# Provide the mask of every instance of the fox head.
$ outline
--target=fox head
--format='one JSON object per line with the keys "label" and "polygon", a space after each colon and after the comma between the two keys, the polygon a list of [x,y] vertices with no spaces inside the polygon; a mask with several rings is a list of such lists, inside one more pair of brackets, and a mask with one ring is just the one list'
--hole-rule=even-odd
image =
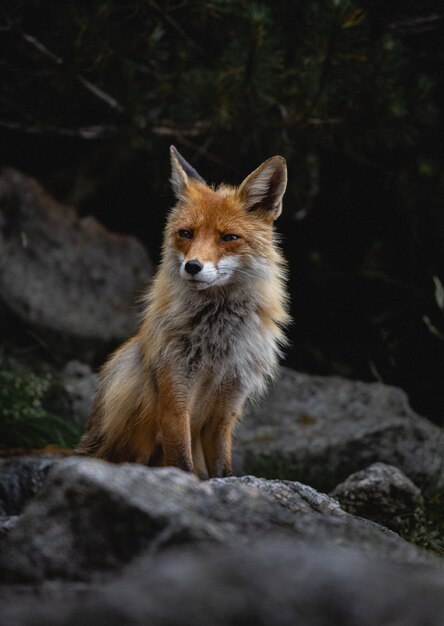
{"label": "fox head", "polygon": [[168,258],[169,269],[191,289],[202,290],[236,284],[247,285],[256,278],[267,278],[274,263],[279,262],[280,256],[275,246],[273,224],[282,211],[282,199],[286,188],[287,178],[286,160],[280,156],[271,157],[250,174],[237,188],[223,184],[215,188],[208,185],[190,164],[171,146],[171,161],[172,167],[171,182],[178,202],[171,212],[167,222],[164,245],[164,257]]}

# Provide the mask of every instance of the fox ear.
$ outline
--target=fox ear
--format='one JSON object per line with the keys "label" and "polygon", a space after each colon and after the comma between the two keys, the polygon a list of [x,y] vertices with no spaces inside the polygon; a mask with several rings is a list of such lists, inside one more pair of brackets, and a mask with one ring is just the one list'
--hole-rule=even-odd
{"label": "fox ear", "polygon": [[286,189],[287,181],[287,168],[285,159],[280,156],[274,156],[265,161],[244,180],[240,186],[238,191],[247,211],[259,211],[268,219],[276,220],[282,212],[282,199]]}
{"label": "fox ear", "polygon": [[200,183],[206,184],[204,180],[197,172],[181,155],[174,146],[170,146],[171,164],[172,168],[170,181],[177,198],[183,196],[190,179],[198,180]]}

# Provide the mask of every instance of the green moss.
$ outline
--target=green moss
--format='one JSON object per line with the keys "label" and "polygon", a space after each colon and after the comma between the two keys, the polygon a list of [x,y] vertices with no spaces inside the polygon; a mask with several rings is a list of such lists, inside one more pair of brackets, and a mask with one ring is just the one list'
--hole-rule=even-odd
{"label": "green moss", "polygon": [[426,495],[424,510],[421,514],[417,514],[412,521],[411,528],[407,533],[402,535],[405,539],[421,547],[437,552],[444,556],[444,490],[436,490]]}
{"label": "green moss", "polygon": [[318,464],[311,454],[307,459],[299,454],[292,454],[288,451],[284,454],[276,450],[271,449],[266,452],[257,453],[251,450],[245,453],[243,461],[244,473],[264,478],[297,481],[311,486],[320,492],[328,493],[354,471],[363,468],[350,466],[349,458],[342,467],[332,458],[329,463],[329,472],[325,470],[326,460],[321,458]]}
{"label": "green moss", "polygon": [[70,447],[76,444],[80,434],[76,426],[64,419],[46,410],[44,406],[44,401],[51,387],[51,377],[40,377],[30,373],[23,373],[12,371],[0,361],[0,447],[28,447],[37,448],[52,444],[64,447]]}

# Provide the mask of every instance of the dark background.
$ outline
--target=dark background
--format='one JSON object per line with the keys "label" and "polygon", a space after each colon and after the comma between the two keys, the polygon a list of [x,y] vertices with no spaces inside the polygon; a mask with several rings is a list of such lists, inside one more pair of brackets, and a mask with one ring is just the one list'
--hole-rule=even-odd
{"label": "dark background", "polygon": [[345,0],[244,2],[227,0],[158,2],[109,0],[71,3],[3,1],[0,13],[0,165],[18,169],[39,179],[60,201],[75,205],[81,215],[94,214],[112,230],[134,234],[145,243],[157,264],[165,215],[173,200],[169,187],[169,145],[173,142],[207,181],[238,183],[265,158],[278,153],[288,158],[289,182],[283,214],[277,224],[290,265],[293,322],[287,364],[302,371],[380,381],[405,388],[415,409],[442,424],[444,392],[444,197],[443,110],[444,88],[444,10],[440,1],[349,2]]}

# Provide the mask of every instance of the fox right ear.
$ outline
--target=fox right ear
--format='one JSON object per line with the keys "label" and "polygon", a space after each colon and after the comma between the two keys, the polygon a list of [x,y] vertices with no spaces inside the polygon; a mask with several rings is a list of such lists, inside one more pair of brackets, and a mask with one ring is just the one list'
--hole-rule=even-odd
{"label": "fox right ear", "polygon": [[172,169],[170,181],[177,198],[183,197],[190,180],[196,180],[206,185],[205,181],[197,172],[182,156],[174,146],[170,146],[171,164]]}

